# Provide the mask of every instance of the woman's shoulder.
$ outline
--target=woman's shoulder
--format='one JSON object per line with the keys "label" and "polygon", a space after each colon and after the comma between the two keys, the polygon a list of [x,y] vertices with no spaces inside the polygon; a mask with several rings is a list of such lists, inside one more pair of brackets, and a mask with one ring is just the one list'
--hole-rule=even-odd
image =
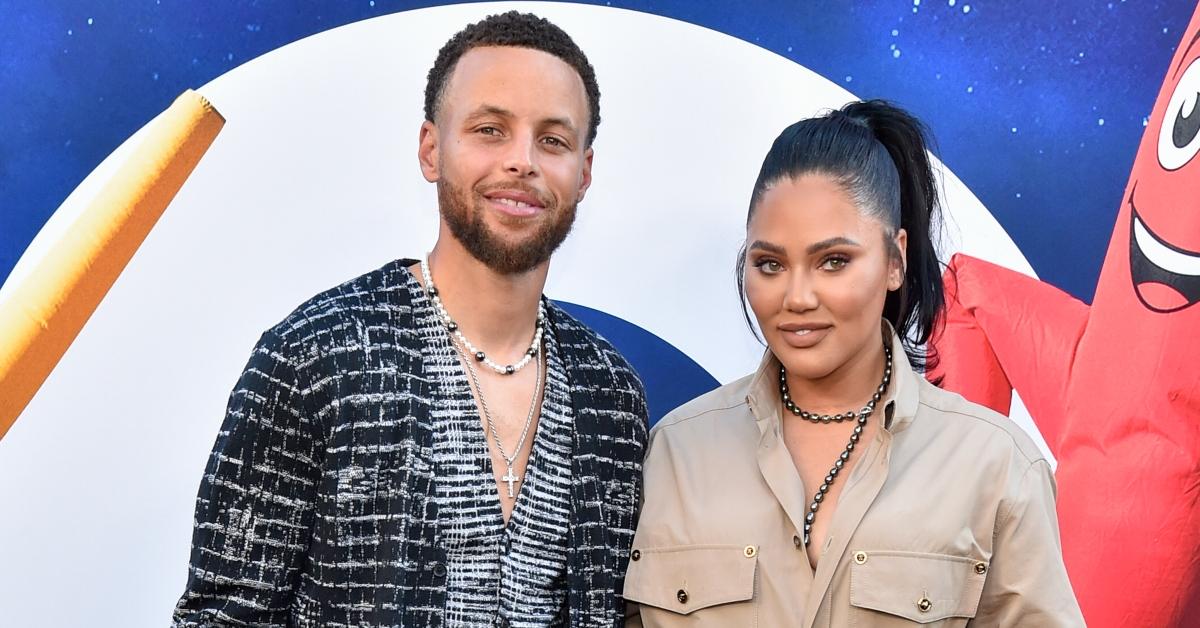
{"label": "woman's shoulder", "polygon": [[[651,438],[669,433],[676,434],[694,429],[710,429],[714,426],[731,423],[730,419],[749,417],[752,424],[752,415],[747,398],[754,375],[751,374],[703,394],[674,409],[657,422],[651,430]],[[736,420],[732,423],[741,423]]]}
{"label": "woman's shoulder", "polygon": [[1027,464],[1044,461],[1046,457],[1030,435],[1010,418],[992,409],[968,400],[958,393],[942,389],[920,377],[918,421],[930,425],[942,437],[962,442],[966,439],[979,438],[983,441],[991,444],[996,453],[1006,453]]}

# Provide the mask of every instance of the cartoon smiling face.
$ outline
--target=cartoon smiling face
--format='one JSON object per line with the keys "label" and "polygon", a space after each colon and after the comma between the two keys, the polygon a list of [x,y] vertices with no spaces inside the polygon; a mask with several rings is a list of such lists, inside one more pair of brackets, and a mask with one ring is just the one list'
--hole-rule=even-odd
{"label": "cartoon smiling face", "polygon": [[1176,57],[1172,62],[1132,170],[1127,202],[1130,211],[1129,258],[1133,288],[1141,304],[1154,312],[1167,313],[1187,308],[1200,302],[1200,157],[1200,69],[1200,20],[1193,19]]}

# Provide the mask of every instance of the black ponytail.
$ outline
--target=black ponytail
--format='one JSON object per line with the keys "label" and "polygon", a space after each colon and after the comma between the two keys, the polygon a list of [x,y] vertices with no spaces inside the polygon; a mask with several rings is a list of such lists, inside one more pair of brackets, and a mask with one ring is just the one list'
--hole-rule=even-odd
{"label": "black ponytail", "polygon": [[[904,260],[905,278],[900,288],[886,295],[883,315],[896,329],[911,364],[920,370],[936,367],[937,358],[929,344],[944,304],[941,270],[934,243],[934,230],[940,223],[937,185],[927,152],[931,144],[925,125],[905,111],[881,99],[853,103],[820,117],[799,121],[782,131],[765,158],[751,198],[747,225],[764,192],[779,180],[815,173],[833,177],[850,195],[861,210],[878,218],[887,227],[889,244],[900,227],[907,231],[907,252]],[[739,294],[744,295],[745,250],[739,254],[737,271]],[[743,297],[743,313],[750,319]]]}

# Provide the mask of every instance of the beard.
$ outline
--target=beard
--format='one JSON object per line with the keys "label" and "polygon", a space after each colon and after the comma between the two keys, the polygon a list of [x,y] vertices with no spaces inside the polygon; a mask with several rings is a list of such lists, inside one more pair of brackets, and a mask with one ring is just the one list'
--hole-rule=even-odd
{"label": "beard", "polygon": [[486,210],[481,199],[487,189],[481,188],[469,192],[442,179],[437,185],[440,214],[447,224],[451,233],[473,257],[498,274],[512,275],[525,273],[547,261],[571,231],[576,215],[577,202],[560,208],[551,200],[527,188],[521,190],[536,195],[543,204],[544,214],[533,234],[515,242],[508,242],[494,232],[485,221]]}

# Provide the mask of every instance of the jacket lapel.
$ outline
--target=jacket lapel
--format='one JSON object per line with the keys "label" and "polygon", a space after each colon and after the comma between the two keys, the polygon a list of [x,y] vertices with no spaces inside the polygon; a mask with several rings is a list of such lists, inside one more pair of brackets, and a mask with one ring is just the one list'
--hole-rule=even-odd
{"label": "jacket lapel", "polygon": [[[379,523],[379,540],[374,567],[374,614],[379,625],[429,625],[440,616],[445,603],[445,569],[436,569],[446,561],[444,551],[438,544],[438,524],[432,455],[433,437],[431,422],[432,406],[442,395],[435,378],[426,378],[426,366],[438,360],[430,343],[421,341],[419,346],[408,346],[409,351],[399,351],[388,355],[396,362],[385,366],[413,375],[408,381],[417,387],[409,390],[404,403],[388,408],[386,425],[379,437],[380,449],[374,455],[378,474],[390,476],[381,493],[377,491],[375,503],[386,509]],[[418,336],[424,339],[434,335],[436,320],[426,311],[430,304],[409,273],[400,271],[395,289],[397,312],[393,327],[398,330],[418,329]],[[419,590],[428,596],[423,604],[414,603],[414,596]],[[415,260],[400,260],[397,265],[404,269]],[[398,339],[395,346],[405,346]]]}
{"label": "jacket lapel", "polygon": [[549,308],[550,327],[555,331],[572,399],[574,422],[572,469],[572,495],[568,537],[570,544],[567,569],[569,615],[567,626],[611,625],[605,620],[608,592],[613,589],[611,558],[605,513],[605,500],[602,475],[606,469],[599,464],[598,445],[613,429],[610,422],[600,420],[599,408],[613,407],[613,402],[594,381],[597,365],[584,364],[581,359],[591,344],[557,308]]}

